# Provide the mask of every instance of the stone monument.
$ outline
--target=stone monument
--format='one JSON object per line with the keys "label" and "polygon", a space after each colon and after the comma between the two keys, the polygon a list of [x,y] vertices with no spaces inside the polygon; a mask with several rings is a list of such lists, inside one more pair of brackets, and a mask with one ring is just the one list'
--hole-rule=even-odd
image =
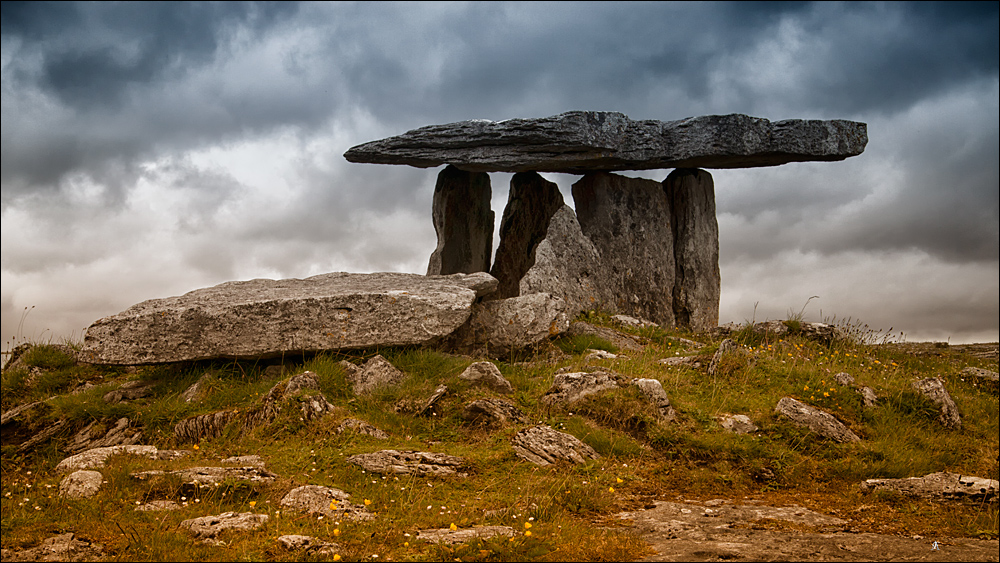
{"label": "stone monument", "polygon": [[[504,299],[543,292],[564,301],[569,315],[596,307],[698,332],[718,325],[720,286],[714,183],[706,168],[750,168],[808,161],[837,161],[861,154],[867,143],[867,124],[842,120],[787,120],[775,122],[739,114],[694,117],[675,121],[633,120],[618,112],[573,111],[542,119],[474,120],[419,128],[400,135],[359,145],[344,153],[348,161],[360,163],[403,164],[422,168],[448,165],[438,176],[432,212],[439,242],[429,262],[428,275],[489,271],[499,282],[498,290],[485,299]],[[490,269],[493,223],[488,172],[513,172],[508,202],[501,219],[499,247]],[[572,188],[576,212],[566,206],[556,185],[540,176],[539,171],[584,175]],[[614,171],[674,168],[663,182],[626,177]]]}

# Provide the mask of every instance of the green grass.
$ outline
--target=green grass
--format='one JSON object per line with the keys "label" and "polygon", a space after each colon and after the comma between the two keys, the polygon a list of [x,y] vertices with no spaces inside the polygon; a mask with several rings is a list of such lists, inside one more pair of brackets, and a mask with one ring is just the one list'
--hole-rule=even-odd
{"label": "green grass", "polygon": [[[774,503],[812,502],[811,507],[853,515],[858,505],[873,506],[873,511],[851,516],[851,526],[860,530],[910,534],[942,533],[972,537],[997,537],[997,505],[937,504],[884,493],[863,496],[855,485],[863,479],[920,475],[943,470],[998,479],[998,410],[997,395],[958,374],[967,365],[997,370],[996,362],[942,350],[938,355],[916,355],[883,343],[881,334],[858,323],[826,346],[793,334],[777,337],[742,329],[731,335],[743,351],[725,360],[712,378],[705,370],[719,339],[653,327],[620,330],[648,343],[645,349],[599,365],[630,377],[660,380],[679,416],[666,424],[633,388],[621,388],[561,408],[540,403],[558,368],[582,369],[587,348],[614,350],[609,342],[589,337],[557,338],[555,346],[567,355],[553,362],[545,349],[534,362],[497,363],[516,391],[509,399],[526,413],[527,423],[495,430],[468,425],[459,415],[466,402],[496,395],[457,377],[475,359],[410,348],[371,350],[350,354],[324,354],[287,364],[283,377],[267,377],[262,363],[225,362],[119,369],[75,365],[57,348],[26,351],[21,367],[3,372],[3,410],[37,400],[30,422],[4,434],[0,529],[5,549],[31,547],[54,534],[68,531],[105,546],[109,558],[136,560],[297,560],[303,554],[284,551],[274,542],[280,534],[300,533],[339,543],[342,559],[445,560],[635,560],[648,554],[644,543],[610,516],[656,498],[747,497]],[[276,382],[307,369],[318,374],[321,391],[339,410],[316,421],[304,421],[296,408],[286,408],[270,424],[245,432],[232,423],[219,438],[202,441],[190,456],[169,463],[124,456],[113,458],[102,471],[107,483],[93,499],[67,501],[56,495],[60,478],[52,469],[66,455],[58,449],[62,441],[93,420],[107,427],[126,416],[144,431],[145,441],[163,449],[194,447],[174,440],[173,425],[186,417],[228,409],[251,410]],[[269,486],[253,487],[233,483],[192,494],[173,479],[139,483],[128,475],[137,470],[216,464],[223,457],[257,453],[280,478]],[[381,449],[428,450],[463,456],[467,461],[468,477],[430,478],[372,475],[345,461],[349,456]],[[585,464],[539,467],[516,458],[509,441],[518,430],[540,422],[573,435],[597,450],[603,458]],[[346,489],[356,502],[368,498],[379,517],[366,523],[333,522],[281,511],[277,503],[288,490],[305,483]],[[227,535],[224,546],[197,544],[177,529],[181,520],[226,511],[248,511],[251,504],[272,518],[261,530]],[[774,404],[787,395],[832,413],[865,439],[855,444],[833,444],[774,415]],[[379,352],[407,375],[397,387],[354,397],[340,360],[362,363]],[[451,525],[513,525],[520,535],[450,547],[416,541],[416,530]],[[964,417],[961,431],[941,428],[934,405],[912,390],[911,380],[941,376]],[[102,396],[132,378],[155,383],[152,396],[111,406]],[[661,365],[657,360],[677,354],[680,338],[698,340],[704,368]],[[19,440],[58,419],[68,424],[54,439],[26,452],[16,452]],[[843,370],[882,397],[875,408],[865,408],[854,390],[834,384],[833,375]],[[747,414],[761,430],[745,437],[724,432],[717,419],[723,413]],[[335,429],[347,417],[363,419],[391,435],[386,441]],[[188,503],[177,512],[134,512],[135,503],[157,498]],[[449,387],[436,416],[417,416],[416,409],[441,383]],[[185,403],[180,394],[207,373],[199,400]],[[613,327],[609,316],[594,312],[586,321]],[[68,393],[84,384],[92,386],[76,394]]]}

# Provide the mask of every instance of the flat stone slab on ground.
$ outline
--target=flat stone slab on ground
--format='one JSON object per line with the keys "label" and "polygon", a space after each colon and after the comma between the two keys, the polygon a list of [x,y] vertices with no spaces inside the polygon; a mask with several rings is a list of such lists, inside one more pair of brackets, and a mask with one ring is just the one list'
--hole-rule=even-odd
{"label": "flat stone slab on ground", "polygon": [[775,409],[777,413],[789,418],[793,423],[834,441],[843,443],[860,441],[861,439],[834,416],[789,397],[783,397],[778,403]]}
{"label": "flat stone slab on ground", "polygon": [[27,562],[38,561],[91,561],[100,559],[104,556],[103,547],[99,545],[77,539],[74,533],[65,533],[43,540],[39,546],[19,551],[3,549],[2,556],[2,561],[23,561]]}
{"label": "flat stone slab on ground", "polygon": [[258,466],[247,466],[245,467],[192,467],[178,470],[168,471],[154,470],[130,473],[131,477],[137,480],[145,481],[165,476],[175,476],[179,478],[187,485],[195,486],[199,488],[209,488],[216,487],[225,482],[232,481],[254,485],[271,483],[279,476]]}
{"label": "flat stone slab on ground", "polygon": [[114,315],[98,320],[87,329],[81,358],[93,364],[134,365],[222,358],[275,358],[289,352],[304,352],[429,343],[454,331],[468,319],[474,300],[495,290],[498,281],[484,272],[441,276],[394,273],[355,274],[340,272],[299,279],[228,282],[175,297],[145,301]]}
{"label": "flat stone slab on ground", "polygon": [[458,473],[458,469],[465,465],[465,458],[440,453],[412,451],[382,450],[367,454],[360,454],[349,457],[347,461],[356,464],[368,471],[383,474],[410,474],[418,476],[433,475],[433,476],[464,475],[464,473]]}
{"label": "flat stone slab on ground", "polygon": [[65,458],[55,468],[57,472],[62,472],[103,467],[108,458],[114,455],[138,455],[152,459],[165,460],[177,459],[190,452],[183,450],[158,450],[155,446],[145,445],[121,445],[96,448]]}
{"label": "flat stone slab on ground", "polygon": [[418,530],[417,539],[433,542],[441,542],[452,545],[456,544],[465,543],[474,539],[486,539],[498,536],[511,537],[515,535],[516,531],[512,528],[508,526],[479,526],[471,528],[464,528],[453,530],[450,528]]}
{"label": "flat stone slab on ground", "polygon": [[518,457],[535,464],[544,466],[558,462],[583,463],[593,459],[598,459],[602,457],[591,447],[570,434],[559,432],[546,425],[538,425],[518,432],[512,440],[513,448]]}
{"label": "flat stone slab on ground", "polygon": [[982,500],[997,502],[998,498],[998,481],[979,477],[946,472],[938,472],[919,477],[892,479],[869,479],[861,483],[861,488],[868,491],[881,490],[894,490],[907,495],[928,498]]}
{"label": "flat stone slab on ground", "polygon": [[474,120],[422,127],[400,135],[352,147],[344,155],[347,161],[361,163],[402,164],[424,168],[450,164],[467,171],[484,172],[562,172],[578,174],[593,171],[636,170],[674,168],[737,168],[774,166],[790,162],[842,160],[862,153],[868,141],[866,123],[841,120],[787,120],[775,122],[739,114],[692,117],[675,121],[633,120],[619,112],[571,111],[546,118],[510,119],[502,121]]}
{"label": "flat stone slab on ground", "polygon": [[291,490],[279,501],[280,507],[308,514],[319,514],[332,518],[342,517],[355,521],[364,521],[373,519],[374,515],[365,506],[348,501],[351,495],[339,489],[316,485],[304,485]]}
{"label": "flat stone slab on ground", "polygon": [[181,521],[180,527],[188,529],[195,538],[207,540],[215,538],[221,533],[228,530],[247,531],[254,530],[264,525],[270,519],[267,514],[225,512],[218,515],[207,516]]}

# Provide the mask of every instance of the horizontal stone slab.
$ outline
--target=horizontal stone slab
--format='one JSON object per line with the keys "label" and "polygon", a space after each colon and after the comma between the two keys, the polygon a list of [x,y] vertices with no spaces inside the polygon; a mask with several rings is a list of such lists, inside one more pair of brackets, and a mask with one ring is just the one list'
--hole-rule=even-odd
{"label": "horizontal stone slab", "polygon": [[772,166],[802,161],[836,161],[861,154],[868,141],[866,124],[847,120],[787,120],[772,122],[766,119],[737,114],[692,117],[675,121],[633,120],[619,112],[572,111],[545,118],[511,119],[502,121],[474,120],[422,127],[400,135],[351,147],[344,155],[348,161],[359,163],[401,164],[424,168],[450,164],[469,172],[560,172],[581,174],[591,171],[637,170],[673,168],[742,168]]}
{"label": "horizontal stone slab", "polygon": [[144,301],[118,314],[98,320],[87,329],[81,359],[95,364],[134,365],[222,358],[250,359],[276,357],[282,354],[371,347],[427,344],[454,331],[468,319],[474,299],[495,291],[498,282],[486,273],[427,276],[397,273],[352,274],[340,272],[299,279],[229,282],[174,297]]}

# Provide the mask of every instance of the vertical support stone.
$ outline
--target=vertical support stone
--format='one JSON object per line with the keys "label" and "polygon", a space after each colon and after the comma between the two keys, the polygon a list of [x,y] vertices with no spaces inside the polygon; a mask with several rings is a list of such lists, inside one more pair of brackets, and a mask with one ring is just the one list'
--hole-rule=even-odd
{"label": "vertical support stone", "polygon": [[675,259],[670,207],[661,183],[645,179],[637,179],[604,172],[587,173],[572,187],[578,221],[583,232],[592,242],[600,256],[599,285],[611,299],[603,304],[607,308],[669,326],[674,324],[673,298]]}
{"label": "vertical support stone", "polygon": [[438,176],[433,199],[432,216],[437,238],[437,246],[429,260],[427,275],[441,275],[459,273],[489,272],[495,214],[490,207],[492,195],[489,174],[482,172],[466,172],[449,164]]}
{"label": "vertical support stone", "polygon": [[675,279],[673,291],[673,308],[676,324],[694,331],[707,331],[718,326],[720,291],[718,227],[714,194],[714,183],[712,177],[707,171],[699,169],[675,169],[663,182],[663,189],[670,204],[674,239]]}
{"label": "vertical support stone", "polygon": [[521,172],[512,176],[508,201],[503,213],[500,228],[500,240],[491,273],[499,282],[498,290],[489,298],[506,298],[520,296],[519,285],[521,279],[535,263],[536,247],[545,238],[552,216],[565,204],[556,183],[547,181],[536,172]]}

